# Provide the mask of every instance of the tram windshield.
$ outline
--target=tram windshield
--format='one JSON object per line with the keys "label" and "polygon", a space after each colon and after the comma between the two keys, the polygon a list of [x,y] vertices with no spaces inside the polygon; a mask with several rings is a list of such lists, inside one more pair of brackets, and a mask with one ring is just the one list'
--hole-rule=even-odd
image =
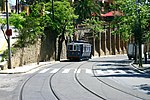
{"label": "tram windshield", "polygon": [[73,51],[80,51],[80,46],[78,45],[68,45],[67,49],[68,47],[68,50]]}
{"label": "tram windshield", "polygon": [[68,50],[73,50],[73,45],[68,45]]}

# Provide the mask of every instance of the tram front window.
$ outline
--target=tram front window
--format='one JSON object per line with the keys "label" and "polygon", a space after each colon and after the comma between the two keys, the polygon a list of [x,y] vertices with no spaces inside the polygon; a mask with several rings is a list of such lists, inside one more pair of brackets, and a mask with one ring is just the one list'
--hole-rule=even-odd
{"label": "tram front window", "polygon": [[72,45],[68,45],[68,50],[73,50],[73,46]]}

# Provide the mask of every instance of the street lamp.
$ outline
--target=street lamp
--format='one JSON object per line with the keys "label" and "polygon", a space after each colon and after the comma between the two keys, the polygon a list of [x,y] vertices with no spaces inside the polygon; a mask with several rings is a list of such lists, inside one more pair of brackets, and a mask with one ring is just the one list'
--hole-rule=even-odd
{"label": "street lamp", "polygon": [[[8,68],[11,69],[12,68],[11,63],[11,54],[10,41],[10,35],[7,35],[8,39],[7,41],[8,45]],[[9,25],[8,16],[8,0],[6,0],[6,18],[7,26],[7,30],[6,33],[9,29]]]}

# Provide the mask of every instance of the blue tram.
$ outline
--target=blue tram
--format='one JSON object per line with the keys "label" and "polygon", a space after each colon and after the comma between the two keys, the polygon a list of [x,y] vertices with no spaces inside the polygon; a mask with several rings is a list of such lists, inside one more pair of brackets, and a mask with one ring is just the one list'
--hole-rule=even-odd
{"label": "blue tram", "polygon": [[87,43],[89,42],[79,41],[73,41],[75,42],[70,42],[72,43],[67,44],[67,59],[73,60],[77,59],[76,60],[86,59],[90,59],[91,57],[91,44]]}

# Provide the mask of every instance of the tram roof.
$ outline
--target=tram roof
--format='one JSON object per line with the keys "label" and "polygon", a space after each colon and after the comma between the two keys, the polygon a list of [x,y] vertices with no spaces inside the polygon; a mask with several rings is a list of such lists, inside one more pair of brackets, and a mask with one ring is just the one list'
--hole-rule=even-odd
{"label": "tram roof", "polygon": [[87,42],[83,41],[74,41],[68,44],[69,45],[77,44],[80,45],[85,44],[88,45],[92,45]]}

